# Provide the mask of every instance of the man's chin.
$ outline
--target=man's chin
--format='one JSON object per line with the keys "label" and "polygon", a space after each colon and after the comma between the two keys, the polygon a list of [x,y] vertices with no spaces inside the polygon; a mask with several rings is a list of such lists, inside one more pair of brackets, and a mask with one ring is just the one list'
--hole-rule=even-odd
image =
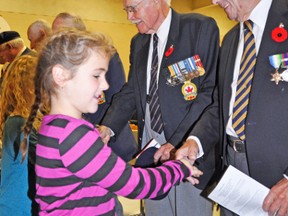
{"label": "man's chin", "polygon": [[149,34],[148,31],[149,31],[142,22],[141,22],[136,25],[136,26],[139,33],[144,34]]}

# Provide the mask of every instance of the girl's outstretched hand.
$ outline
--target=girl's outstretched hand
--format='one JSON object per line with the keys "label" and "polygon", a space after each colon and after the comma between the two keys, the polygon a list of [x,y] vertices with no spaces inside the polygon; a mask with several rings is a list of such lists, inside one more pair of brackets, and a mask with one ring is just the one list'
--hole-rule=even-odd
{"label": "girl's outstretched hand", "polygon": [[187,180],[194,185],[197,184],[199,184],[199,180],[197,178],[201,176],[204,173],[196,167],[191,165],[188,159],[184,159],[184,158],[180,160],[184,165],[186,165],[187,168],[190,169],[190,170],[192,174],[193,175],[185,179]]}
{"label": "girl's outstretched hand", "polygon": [[100,131],[100,136],[104,144],[108,144],[109,141],[111,136],[111,129],[103,125],[101,125],[98,127],[99,133]]}

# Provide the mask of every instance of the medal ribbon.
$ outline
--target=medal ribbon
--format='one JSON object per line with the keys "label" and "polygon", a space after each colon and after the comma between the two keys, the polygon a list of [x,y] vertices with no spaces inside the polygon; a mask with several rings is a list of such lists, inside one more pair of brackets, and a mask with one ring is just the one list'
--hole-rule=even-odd
{"label": "medal ribbon", "polygon": [[271,65],[275,68],[278,69],[280,66],[286,68],[288,67],[288,53],[284,53],[282,54],[277,54],[269,56],[269,60]]}
{"label": "medal ribbon", "polygon": [[200,58],[199,55],[194,55],[196,56],[193,56],[168,66],[168,68],[170,72],[171,77],[175,77],[175,76],[181,79],[180,77],[183,77],[183,74],[187,74],[200,68],[202,68],[203,71],[204,69],[204,68]]}

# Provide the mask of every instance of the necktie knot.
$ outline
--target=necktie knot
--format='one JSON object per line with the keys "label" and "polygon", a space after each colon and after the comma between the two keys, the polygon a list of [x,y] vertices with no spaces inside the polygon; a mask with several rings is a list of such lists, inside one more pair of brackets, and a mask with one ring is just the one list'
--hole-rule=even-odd
{"label": "necktie knot", "polygon": [[244,22],[244,29],[249,30],[251,33],[253,30],[253,24],[254,24],[252,20],[248,20]]}
{"label": "necktie knot", "polygon": [[153,35],[153,46],[156,44],[158,44],[158,37],[156,33]]}

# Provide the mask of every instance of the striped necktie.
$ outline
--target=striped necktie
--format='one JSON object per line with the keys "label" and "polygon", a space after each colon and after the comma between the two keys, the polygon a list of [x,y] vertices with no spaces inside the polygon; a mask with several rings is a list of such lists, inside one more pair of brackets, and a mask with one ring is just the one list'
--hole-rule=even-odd
{"label": "striped necktie", "polygon": [[152,58],[151,71],[151,75],[149,91],[149,98],[150,96],[149,104],[151,123],[151,129],[160,134],[163,130],[163,125],[160,107],[158,92],[157,74],[158,72],[158,53],[157,49],[158,43],[158,38],[157,34],[153,34],[153,49]]}
{"label": "striped necktie", "polygon": [[255,41],[254,36],[252,31],[253,27],[253,22],[250,20],[244,22],[244,45],[243,54],[241,59],[239,77],[238,76],[236,95],[233,109],[232,122],[232,126],[239,138],[244,141],[245,139],[245,125],[247,114],[249,99],[252,83],[255,65],[256,63],[256,52]]}

